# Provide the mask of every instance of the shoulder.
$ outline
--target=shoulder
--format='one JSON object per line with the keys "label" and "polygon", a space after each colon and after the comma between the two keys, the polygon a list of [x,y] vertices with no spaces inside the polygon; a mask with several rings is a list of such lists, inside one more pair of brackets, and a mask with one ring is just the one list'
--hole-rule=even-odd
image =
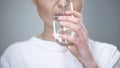
{"label": "shoulder", "polygon": [[[18,64],[22,66],[23,61],[24,63],[24,58],[27,57],[28,57],[28,52],[30,55],[30,52],[28,51],[32,50],[33,46],[32,45],[36,44],[33,42],[35,42],[32,38],[24,41],[14,43],[9,46],[5,51],[0,58],[0,64],[1,68],[9,68],[11,66],[17,66]],[[14,67],[17,68],[19,67]]]}
{"label": "shoulder", "polygon": [[112,51],[118,51],[119,53],[119,51],[115,45],[107,43],[97,41],[91,40],[90,41],[91,47],[93,50],[97,50],[97,52],[100,51],[101,52],[102,51],[106,51],[103,53],[107,52],[108,53]]}
{"label": "shoulder", "polygon": [[8,47],[2,55],[0,59],[0,64],[1,68],[9,68],[11,66],[11,62],[16,63],[16,61],[19,62],[17,61],[22,59],[20,59],[22,55],[20,55],[24,52],[22,51],[25,44],[24,42],[17,42],[13,44]]}
{"label": "shoulder", "polygon": [[98,48],[99,46],[99,49],[103,49],[114,50],[115,49],[116,51],[117,47],[115,45],[103,42],[96,41],[92,40],[90,40],[90,45],[91,43],[93,48]]}
{"label": "shoulder", "polygon": [[[24,41],[14,43],[9,46],[5,51],[0,58],[0,66],[3,66],[1,67],[0,68],[9,68],[11,66],[17,66],[19,63],[19,66],[22,66],[23,62],[25,62],[26,59],[33,55],[32,53],[37,53],[39,49],[38,48],[36,45],[38,45],[38,42],[42,43],[42,41],[37,41],[35,37],[32,38]],[[22,68],[24,67],[19,67],[21,68]],[[14,67],[17,68],[18,68],[18,67]]]}
{"label": "shoulder", "polygon": [[[106,64],[106,66],[107,68],[111,68],[111,67],[115,65],[114,64],[118,61],[120,57],[120,53],[116,46],[112,44],[99,42],[97,41],[90,40],[91,46],[93,53],[94,54],[97,61],[97,62],[101,64],[102,67],[102,64]],[[109,67],[107,67],[108,65]]]}
{"label": "shoulder", "polygon": [[14,43],[8,46],[8,47],[4,52],[1,57],[2,58],[9,58],[7,59],[11,58],[16,59],[13,57],[20,57],[22,53],[23,54],[25,51],[26,49],[26,52],[28,48],[33,44],[35,43],[30,39],[28,40],[27,40],[19,42]]}

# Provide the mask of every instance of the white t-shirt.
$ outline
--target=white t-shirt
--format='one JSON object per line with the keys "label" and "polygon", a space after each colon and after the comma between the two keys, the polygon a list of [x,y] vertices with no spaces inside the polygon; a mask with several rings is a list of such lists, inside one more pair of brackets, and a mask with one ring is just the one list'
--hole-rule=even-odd
{"label": "white t-shirt", "polygon": [[[23,42],[19,42],[15,43],[8,48],[7,49],[1,57],[0,62],[0,68],[83,68],[81,63],[77,60],[78,59],[71,54],[71,53],[66,47],[59,44],[55,42],[47,41],[40,39],[36,37],[32,37],[31,39]],[[116,47],[110,44],[97,42],[97,41],[90,40],[89,44],[93,55],[100,68],[113,68],[113,66],[117,65],[117,67],[115,68],[120,68],[118,65],[120,64],[120,63],[118,63],[120,56],[120,54]]]}

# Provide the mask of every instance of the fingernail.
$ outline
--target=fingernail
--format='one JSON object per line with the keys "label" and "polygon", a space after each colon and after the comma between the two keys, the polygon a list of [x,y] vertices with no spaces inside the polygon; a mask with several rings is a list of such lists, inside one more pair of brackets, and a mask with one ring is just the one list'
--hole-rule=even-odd
{"label": "fingernail", "polygon": [[60,24],[63,24],[62,20],[61,22],[60,20]]}
{"label": "fingernail", "polygon": [[64,12],[67,14],[69,11]]}

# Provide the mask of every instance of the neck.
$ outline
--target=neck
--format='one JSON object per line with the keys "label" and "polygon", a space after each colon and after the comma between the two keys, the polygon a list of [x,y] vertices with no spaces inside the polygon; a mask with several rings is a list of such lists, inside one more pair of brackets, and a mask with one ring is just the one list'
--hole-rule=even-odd
{"label": "neck", "polygon": [[54,41],[53,34],[53,27],[49,26],[50,25],[45,24],[44,28],[44,32],[42,34],[36,37],[43,39],[44,40],[50,41]]}

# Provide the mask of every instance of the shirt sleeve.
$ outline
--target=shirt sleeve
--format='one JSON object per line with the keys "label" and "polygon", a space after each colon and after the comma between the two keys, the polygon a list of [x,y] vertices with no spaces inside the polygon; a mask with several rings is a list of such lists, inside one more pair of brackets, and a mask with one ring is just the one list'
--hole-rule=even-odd
{"label": "shirt sleeve", "polygon": [[120,66],[120,57],[119,59],[115,64],[113,67],[114,68],[119,68]]}
{"label": "shirt sleeve", "polygon": [[114,52],[111,52],[110,65],[112,65],[112,68],[120,68],[120,53],[118,49],[116,48],[112,51]]}
{"label": "shirt sleeve", "polygon": [[96,61],[100,67],[101,68],[120,68],[120,58],[119,60],[120,56],[120,53],[116,46],[111,44],[98,42],[97,41],[93,41],[92,44],[93,44],[92,49],[93,49],[93,53],[95,56]]}
{"label": "shirt sleeve", "polygon": [[23,68],[22,65],[19,65],[22,63],[21,60],[22,62],[21,57],[22,48],[19,48],[22,46],[17,46],[21,44],[19,43],[20,44],[17,43],[18,44],[13,44],[8,47],[0,58],[0,68]]}
{"label": "shirt sleeve", "polygon": [[2,57],[0,59],[0,68],[10,68],[10,66],[7,59],[8,58]]}

